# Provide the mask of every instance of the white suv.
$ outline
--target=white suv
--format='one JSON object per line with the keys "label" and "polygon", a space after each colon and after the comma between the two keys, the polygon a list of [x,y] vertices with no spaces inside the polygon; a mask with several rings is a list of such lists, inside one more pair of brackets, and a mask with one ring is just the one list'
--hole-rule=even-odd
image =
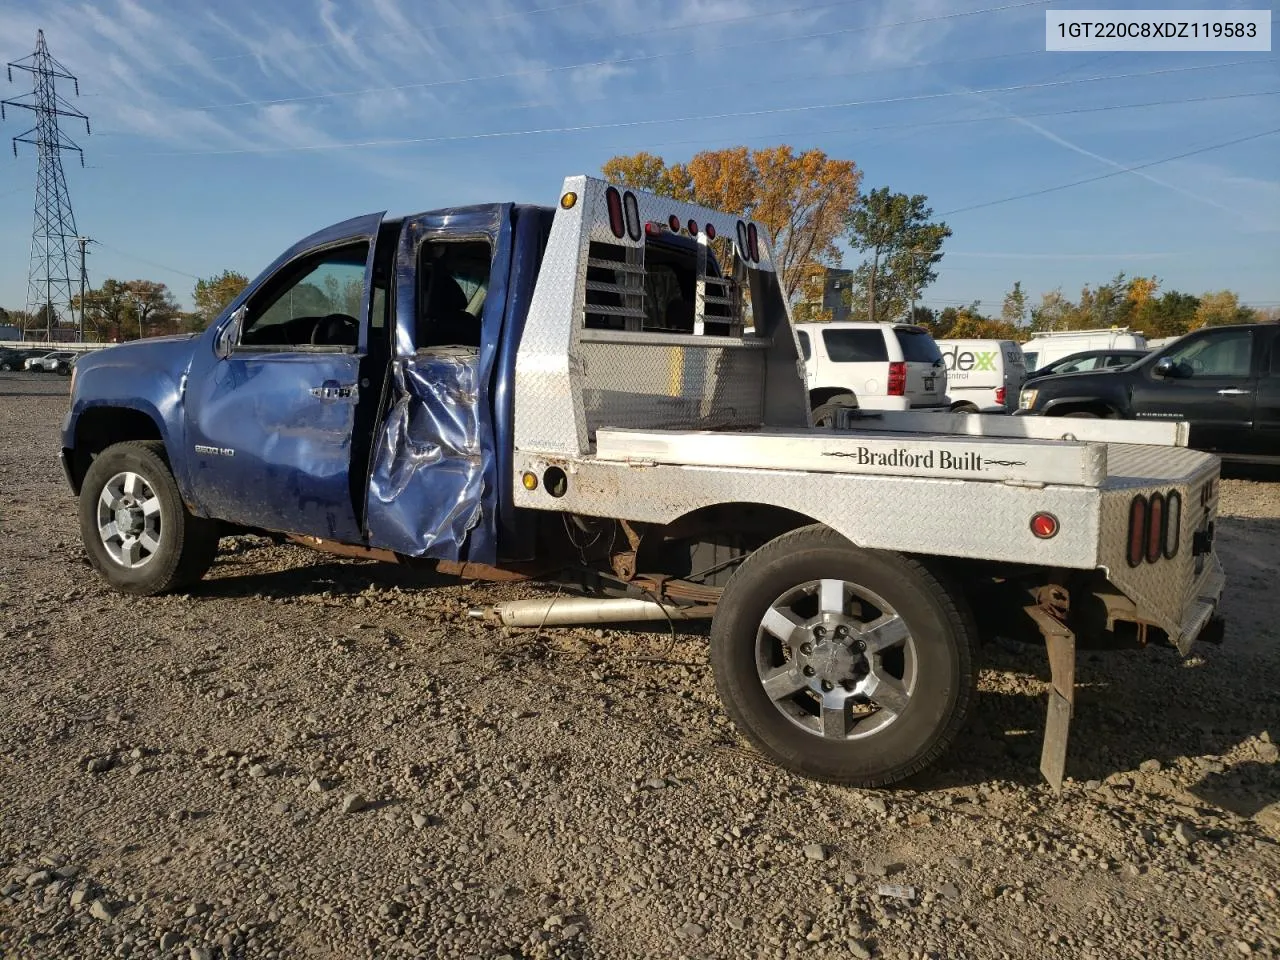
{"label": "white suv", "polygon": [[947,409],[947,367],[938,346],[925,328],[910,324],[861,322],[800,323],[796,325],[806,369],[811,409],[815,425],[832,425],[838,409],[851,406],[875,410]]}
{"label": "white suv", "polygon": [[23,368],[30,371],[59,372],[69,371],[71,364],[77,354],[70,351],[55,351],[39,357],[33,357],[26,360]]}

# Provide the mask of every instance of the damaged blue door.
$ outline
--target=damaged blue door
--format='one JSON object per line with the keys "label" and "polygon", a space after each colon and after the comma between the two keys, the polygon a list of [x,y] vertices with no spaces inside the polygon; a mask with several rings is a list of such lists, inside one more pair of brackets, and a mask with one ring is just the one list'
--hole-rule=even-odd
{"label": "damaged blue door", "polygon": [[350,480],[357,403],[362,389],[361,362],[368,343],[369,297],[375,243],[382,215],[376,214],[340,223],[305,239],[278,258],[216,323],[214,336],[203,341],[207,348],[196,351],[187,379],[185,402],[192,488],[196,500],[211,516],[247,526],[355,543],[362,537]]}
{"label": "damaged blue door", "polygon": [[404,220],[396,258],[394,351],[389,374],[390,402],[376,439],[367,502],[367,530],[370,545],[413,556],[484,563],[496,560],[497,480],[491,395],[494,367],[507,318],[507,286],[511,252],[511,204],[441,210]]}

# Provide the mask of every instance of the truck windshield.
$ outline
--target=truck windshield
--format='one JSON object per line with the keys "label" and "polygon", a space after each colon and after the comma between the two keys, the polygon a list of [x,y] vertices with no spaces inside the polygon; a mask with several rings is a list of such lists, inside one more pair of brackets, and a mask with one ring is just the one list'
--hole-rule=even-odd
{"label": "truck windshield", "polygon": [[934,339],[926,332],[922,330],[895,328],[895,334],[902,350],[904,361],[911,362],[936,363],[942,360],[942,355]]}

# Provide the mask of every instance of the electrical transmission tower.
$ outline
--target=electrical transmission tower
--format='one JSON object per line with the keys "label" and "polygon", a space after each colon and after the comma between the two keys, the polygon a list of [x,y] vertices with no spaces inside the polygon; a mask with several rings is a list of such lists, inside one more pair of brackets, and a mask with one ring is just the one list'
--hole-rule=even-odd
{"label": "electrical transmission tower", "polygon": [[[55,91],[55,79],[70,80],[79,96],[78,79],[50,55],[42,29],[37,34],[36,49],[32,55],[8,65],[8,79],[12,82],[14,69],[33,75],[32,93],[0,101],[0,119],[4,119],[6,106],[29,110],[35,114],[35,126],[13,138],[14,157],[18,156],[18,143],[34,144],[38,157],[34,221],[29,272],[27,310],[44,317],[47,338],[52,339],[54,323],[72,316],[72,280],[83,286],[85,279],[78,235],[62,164],[62,152],[71,150],[79,154],[82,167],[84,162],[82,149],[61,131],[59,123],[61,117],[83,120],[89,134],[89,119]],[[81,302],[81,322],[85,306]]]}

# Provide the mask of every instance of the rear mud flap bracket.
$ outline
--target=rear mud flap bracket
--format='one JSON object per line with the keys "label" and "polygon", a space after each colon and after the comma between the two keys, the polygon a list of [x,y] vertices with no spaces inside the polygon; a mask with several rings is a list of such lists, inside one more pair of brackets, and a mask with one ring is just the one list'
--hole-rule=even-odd
{"label": "rear mud flap bracket", "polygon": [[1064,607],[1058,603],[1046,603],[1027,608],[1027,612],[1035,621],[1045,640],[1050,667],[1050,687],[1044,737],[1039,770],[1055,792],[1060,791],[1064,781],[1070,724],[1074,710],[1076,637],[1059,616]]}

